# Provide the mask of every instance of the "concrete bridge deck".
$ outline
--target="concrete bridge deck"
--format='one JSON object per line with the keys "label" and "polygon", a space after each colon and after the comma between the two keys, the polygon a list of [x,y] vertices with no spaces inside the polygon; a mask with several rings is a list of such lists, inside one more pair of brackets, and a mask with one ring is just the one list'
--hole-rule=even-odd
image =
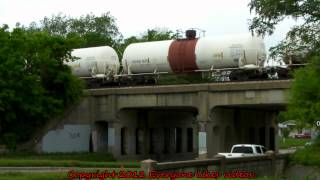
{"label": "concrete bridge deck", "polygon": [[254,81],[234,82],[212,83],[190,84],[168,85],[141,86],[122,87],[108,88],[90,89],[85,91],[91,95],[96,96],[115,94],[143,94],[166,93],[183,93],[187,92],[210,91],[233,91],[252,90],[275,89],[286,89],[290,88],[291,82],[293,80],[268,80],[264,81]]}

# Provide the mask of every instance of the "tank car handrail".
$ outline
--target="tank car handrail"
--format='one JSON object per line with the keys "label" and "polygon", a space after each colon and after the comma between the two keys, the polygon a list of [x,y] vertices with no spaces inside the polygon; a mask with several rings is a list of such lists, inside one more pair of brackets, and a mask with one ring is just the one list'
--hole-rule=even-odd
{"label": "tank car handrail", "polygon": [[165,74],[169,74],[169,72],[158,72],[156,73],[145,73],[131,74],[123,74],[119,75],[121,74],[117,75],[114,75],[114,77],[121,77],[130,76],[134,76],[149,75],[156,75]]}
{"label": "tank car handrail", "polygon": [[305,66],[309,64],[310,63],[305,63],[301,64],[286,64],[289,66]]}
{"label": "tank car handrail", "polygon": [[233,70],[242,69],[240,68],[222,68],[220,69],[213,69],[199,70],[195,70],[195,72],[204,72],[219,71],[224,71]]}

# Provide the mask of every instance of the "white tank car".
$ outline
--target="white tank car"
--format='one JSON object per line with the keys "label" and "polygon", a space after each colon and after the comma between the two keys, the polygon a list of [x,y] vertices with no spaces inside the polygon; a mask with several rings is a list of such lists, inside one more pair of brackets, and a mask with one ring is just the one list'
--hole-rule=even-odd
{"label": "white tank car", "polygon": [[83,78],[99,78],[109,80],[113,80],[113,76],[117,74],[120,67],[118,56],[115,50],[108,46],[103,46],[99,47],[92,47],[88,48],[74,49],[71,54],[75,57],[80,58],[73,61],[66,62],[66,64],[70,66],[74,75]]}
{"label": "white tank car", "polygon": [[174,40],[168,40],[166,41],[159,41],[139,43],[134,43],[129,45],[125,50],[123,54],[122,64],[124,69],[124,72],[129,74],[146,73],[153,73],[154,71],[163,72],[172,72],[169,64],[167,58],[170,45]]}
{"label": "white tank car", "polygon": [[247,69],[259,68],[266,57],[266,52],[263,39],[259,37],[253,36],[249,33],[245,34],[226,35],[222,36],[197,38],[193,37],[185,39],[150,42],[136,43],[129,45],[125,50],[123,56],[122,63],[124,67],[124,72],[131,74],[163,72],[174,73],[184,73],[214,69],[239,68]]}

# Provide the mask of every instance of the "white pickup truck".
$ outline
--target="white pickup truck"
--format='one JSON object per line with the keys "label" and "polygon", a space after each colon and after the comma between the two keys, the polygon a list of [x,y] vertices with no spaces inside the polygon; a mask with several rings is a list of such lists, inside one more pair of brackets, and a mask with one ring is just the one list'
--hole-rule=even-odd
{"label": "white pickup truck", "polygon": [[260,145],[250,144],[236,144],[238,145],[233,145],[233,146],[230,153],[218,153],[218,155],[222,155],[226,157],[227,158],[246,157],[244,156],[253,156],[265,154],[265,153],[267,150],[264,146]]}

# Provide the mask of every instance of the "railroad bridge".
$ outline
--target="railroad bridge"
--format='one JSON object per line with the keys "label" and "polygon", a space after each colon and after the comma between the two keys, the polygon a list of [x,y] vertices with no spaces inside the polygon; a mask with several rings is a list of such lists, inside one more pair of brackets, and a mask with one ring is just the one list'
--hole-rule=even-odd
{"label": "railroad bridge", "polygon": [[110,152],[118,159],[141,159],[150,158],[160,160],[169,160],[204,158],[212,157],[218,152],[229,151],[233,144],[244,143],[262,144],[271,149],[277,150],[277,131],[276,116],[279,111],[285,108],[287,101],[287,93],[290,87],[290,80],[280,81],[259,81],[180,85],[109,88],[87,90],[81,102],[68,110],[65,116],[51,122],[44,131],[42,137],[36,147],[39,152],[73,152],[77,151]]}

